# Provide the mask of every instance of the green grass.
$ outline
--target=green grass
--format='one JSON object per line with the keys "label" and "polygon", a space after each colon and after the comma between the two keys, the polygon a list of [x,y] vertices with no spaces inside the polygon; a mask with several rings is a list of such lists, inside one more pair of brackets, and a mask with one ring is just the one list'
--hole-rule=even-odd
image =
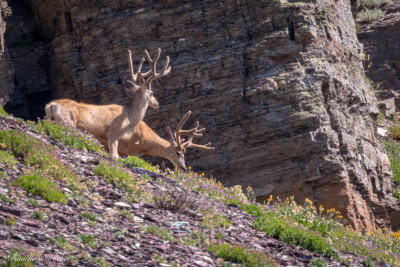
{"label": "green grass", "polygon": [[267,214],[263,214],[255,219],[254,223],[254,227],[264,232],[268,235],[272,237],[276,238],[286,243],[301,247],[310,251],[312,251],[324,256],[339,259],[339,256],[335,249],[331,246],[327,240],[323,238],[319,235],[310,231],[304,227],[284,218],[276,216],[272,213]]}
{"label": "green grass", "polygon": [[118,188],[128,193],[130,197],[129,197],[133,202],[135,199],[139,194],[139,189],[134,178],[129,171],[125,170],[120,166],[116,166],[102,161],[99,165],[94,167],[93,171],[95,175],[105,178],[108,183],[112,183]]}
{"label": "green grass", "polygon": [[[29,253],[24,253],[21,249],[17,248],[12,248],[9,252],[9,254],[4,261],[0,263],[0,267],[33,267],[34,265],[34,263],[28,260],[30,255]],[[15,259],[21,258],[21,257],[27,260],[28,261],[18,261]]]}
{"label": "green grass", "polygon": [[397,141],[393,140],[384,140],[383,143],[386,149],[387,154],[390,162],[390,166],[393,174],[393,182],[396,184],[400,184],[400,145]]}
{"label": "green grass", "polygon": [[24,202],[27,204],[35,207],[39,207],[41,206],[39,202],[35,199],[29,199]]}
{"label": "green grass", "polygon": [[201,225],[206,228],[210,228],[209,229],[217,227],[220,228],[228,228],[231,224],[227,216],[219,214],[208,213],[204,216],[203,220],[200,225]]}
{"label": "green grass", "polygon": [[44,199],[50,202],[57,202],[63,204],[67,204],[67,199],[55,183],[45,178],[39,173],[32,173],[30,174],[22,175],[17,178],[14,183],[32,194],[41,196]]}
{"label": "green grass", "polygon": [[8,151],[4,150],[0,150],[0,163],[6,163],[8,165],[12,165],[18,163],[18,162],[13,155]]}
{"label": "green grass", "polygon": [[319,258],[315,258],[310,261],[311,266],[319,267],[323,267],[327,266],[327,265],[323,259]]}
{"label": "green grass", "polygon": [[96,237],[92,236],[94,235],[88,234],[81,234],[78,239],[80,239],[78,240],[84,244],[89,245],[91,247],[95,248],[97,245],[97,241]]}
{"label": "green grass", "polygon": [[4,110],[4,105],[6,102],[2,97],[0,100],[0,116],[3,116],[6,117],[10,115]]}
{"label": "green grass", "polygon": [[246,249],[239,246],[231,245],[224,243],[225,244],[212,245],[208,247],[208,251],[213,254],[217,257],[221,258],[228,262],[237,263],[247,267],[255,267],[272,266],[276,266],[272,259],[266,255],[258,251],[254,250]]}
{"label": "green grass", "polygon": [[4,194],[0,193],[0,201],[6,203],[13,203],[13,200]]}
{"label": "green grass", "polygon": [[43,173],[53,178],[64,181],[70,184],[77,183],[77,178],[58,158],[52,151],[53,151],[52,147],[43,143],[39,140],[18,131],[6,130],[0,130],[0,144],[3,144],[6,149],[16,158],[23,161],[26,165],[35,167],[35,168],[43,171]]}
{"label": "green grass", "polygon": [[46,220],[45,219],[45,217],[44,213],[39,210],[36,210],[32,213],[31,218],[36,219],[42,221]]}
{"label": "green grass", "polygon": [[128,167],[137,167],[142,168],[149,171],[153,172],[157,172],[156,168],[144,160],[138,157],[134,156],[130,156],[125,158],[120,158],[119,157],[118,162]]}
{"label": "green grass", "polygon": [[146,233],[148,233],[152,235],[154,235],[164,240],[167,240],[175,243],[176,239],[168,230],[160,228],[156,226],[152,226],[150,225],[145,229]]}
{"label": "green grass", "polygon": [[385,11],[375,8],[377,9],[364,9],[357,13],[357,20],[363,22],[371,22],[379,19],[385,15]]}
{"label": "green grass", "polygon": [[68,241],[64,238],[59,236],[55,236],[54,238],[50,240],[50,241],[56,245],[60,248],[65,249],[67,247],[68,243]]}
{"label": "green grass", "polygon": [[97,140],[92,137],[81,132],[74,128],[65,125],[61,125],[51,121],[45,120],[39,120],[36,124],[32,122],[31,125],[38,133],[45,134],[62,143],[74,149],[80,149],[87,150],[100,153],[105,154],[104,150]]}
{"label": "green grass", "polygon": [[0,171],[0,178],[2,179],[9,180],[9,177],[7,173],[3,171]]}
{"label": "green grass", "polygon": [[83,211],[80,215],[81,218],[83,218],[87,219],[91,221],[97,221],[98,219],[96,214],[95,213],[91,213],[86,211],[84,213]]}

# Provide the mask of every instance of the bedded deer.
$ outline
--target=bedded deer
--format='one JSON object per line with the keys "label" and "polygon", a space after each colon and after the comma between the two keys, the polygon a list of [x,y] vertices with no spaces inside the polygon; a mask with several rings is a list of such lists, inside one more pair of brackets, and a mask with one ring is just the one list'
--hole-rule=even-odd
{"label": "bedded deer", "polygon": [[150,65],[150,70],[145,73],[141,73],[141,69],[145,59],[141,58],[136,75],[134,72],[130,50],[128,50],[128,60],[131,80],[126,80],[126,85],[127,89],[133,92],[133,96],[130,100],[128,104],[124,105],[110,104],[112,105],[95,105],[80,103],[67,99],[63,99],[52,101],[45,108],[47,118],[52,120],[63,121],[67,124],[86,131],[90,133],[96,138],[100,140],[104,139],[107,140],[108,149],[114,158],[119,157],[118,152],[118,140],[125,135],[129,136],[137,125],[143,118],[149,105],[157,110],[159,105],[153,94],[151,85],[153,81],[168,74],[171,70],[169,63],[169,58],[167,55],[166,60],[161,72],[157,74],[156,65],[161,53],[161,49],[159,48],[156,58],[152,60],[147,50],[145,50],[145,56]]}

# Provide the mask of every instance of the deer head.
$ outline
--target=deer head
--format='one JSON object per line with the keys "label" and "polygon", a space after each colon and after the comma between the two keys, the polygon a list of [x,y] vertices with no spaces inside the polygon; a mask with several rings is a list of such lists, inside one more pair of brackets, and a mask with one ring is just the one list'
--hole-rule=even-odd
{"label": "deer head", "polygon": [[[166,75],[171,71],[171,67],[167,65],[169,65],[169,58],[167,55],[162,71],[159,73],[157,73],[156,66],[162,50],[158,47],[158,53],[154,60],[150,56],[147,50],[144,51],[146,60],[150,63],[150,70],[144,73],[141,73],[141,69],[145,60],[144,58],[141,59],[136,73],[134,72],[131,53],[128,49],[128,59],[130,72],[130,76],[131,80],[126,80],[126,85],[127,89],[131,91],[134,95],[138,95],[151,107],[155,109],[159,109],[159,104],[154,95],[151,84],[155,80]],[[144,79],[148,77],[147,81]]]}
{"label": "deer head", "polygon": [[[186,170],[185,160],[184,156],[187,148],[194,148],[209,151],[214,150],[214,147],[210,147],[211,143],[208,143],[204,145],[194,144],[192,139],[196,137],[201,137],[203,132],[207,129],[204,128],[198,129],[199,124],[198,120],[195,127],[189,130],[182,130],[182,127],[188,119],[191,114],[191,111],[188,111],[178,124],[176,131],[174,135],[169,127],[167,127],[168,136],[172,145],[172,160],[175,166]],[[182,136],[187,136],[188,138],[186,141]]]}

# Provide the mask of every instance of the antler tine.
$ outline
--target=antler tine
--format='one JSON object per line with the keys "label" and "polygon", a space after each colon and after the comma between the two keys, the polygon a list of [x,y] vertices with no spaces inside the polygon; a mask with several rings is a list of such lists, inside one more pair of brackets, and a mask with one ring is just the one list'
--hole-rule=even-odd
{"label": "antler tine", "polygon": [[210,151],[215,149],[215,147],[210,147],[211,143],[210,141],[209,143],[208,143],[204,145],[190,143],[185,147],[188,148],[194,148],[202,150]]}
{"label": "antler tine", "polygon": [[[187,148],[193,148],[210,151],[210,150],[214,150],[214,147],[211,147],[211,143],[210,143],[203,145],[197,144],[193,144],[193,138],[197,137],[201,137],[203,132],[207,129],[203,128],[198,130],[199,125],[199,121],[196,121],[196,124],[194,128],[189,130],[183,130],[181,129],[184,124],[187,120],[191,114],[191,111],[188,111],[177,126],[176,134],[177,138],[176,137],[178,148],[184,150]],[[190,137],[183,144],[182,141],[180,137],[182,135]]]}
{"label": "antler tine", "polygon": [[188,111],[185,115],[181,120],[178,125],[176,131],[176,140],[178,147],[181,147],[181,140],[180,136],[182,135],[181,132],[182,134],[182,129],[181,129],[183,125],[184,125],[191,114],[191,111]]}
{"label": "antler tine", "polygon": [[131,78],[134,83],[137,83],[137,76],[140,72],[143,77],[146,77],[150,75],[151,73],[151,71],[149,71],[143,74],[141,72],[141,69],[143,64],[145,60],[146,59],[142,58],[141,59],[139,63],[137,72],[135,75],[132,61],[132,57],[131,52],[132,51],[128,50],[128,61],[129,65],[130,73]]}
{"label": "antler tine", "polygon": [[[151,88],[151,84],[153,80],[157,79],[166,75],[171,71],[171,66],[168,66],[170,61],[169,56],[167,56],[162,71],[159,73],[157,73],[156,66],[161,53],[161,49],[159,47],[158,50],[156,58],[154,60],[152,59],[151,58],[147,50],[143,51],[145,52],[145,56],[150,65],[151,70],[150,68],[151,75],[149,79],[147,81],[147,85],[150,90]],[[146,78],[148,73],[148,71],[146,74]]]}

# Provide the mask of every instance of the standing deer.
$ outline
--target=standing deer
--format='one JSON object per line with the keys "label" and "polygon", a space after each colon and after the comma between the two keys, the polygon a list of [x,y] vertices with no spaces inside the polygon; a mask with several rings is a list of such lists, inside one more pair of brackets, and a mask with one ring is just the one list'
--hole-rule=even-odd
{"label": "standing deer", "polygon": [[127,105],[118,105],[114,104],[108,105],[95,105],[80,103],[67,99],[62,99],[53,101],[46,105],[46,117],[53,120],[62,121],[77,128],[85,130],[90,133],[96,138],[100,140],[107,139],[108,148],[111,154],[114,158],[118,158],[118,140],[125,135],[129,136],[137,124],[142,120],[149,105],[156,109],[159,107],[158,101],[154,98],[151,83],[155,80],[168,74],[171,70],[169,63],[169,58],[167,55],[165,63],[161,72],[157,74],[156,65],[161,53],[161,49],[159,48],[156,58],[152,60],[147,50],[145,50],[145,56],[150,65],[150,70],[145,73],[141,73],[141,69],[145,59],[143,57],[139,64],[137,74],[134,73],[131,54],[131,50],[128,50],[128,58],[131,80],[126,80],[127,88],[133,92],[133,96]]}

